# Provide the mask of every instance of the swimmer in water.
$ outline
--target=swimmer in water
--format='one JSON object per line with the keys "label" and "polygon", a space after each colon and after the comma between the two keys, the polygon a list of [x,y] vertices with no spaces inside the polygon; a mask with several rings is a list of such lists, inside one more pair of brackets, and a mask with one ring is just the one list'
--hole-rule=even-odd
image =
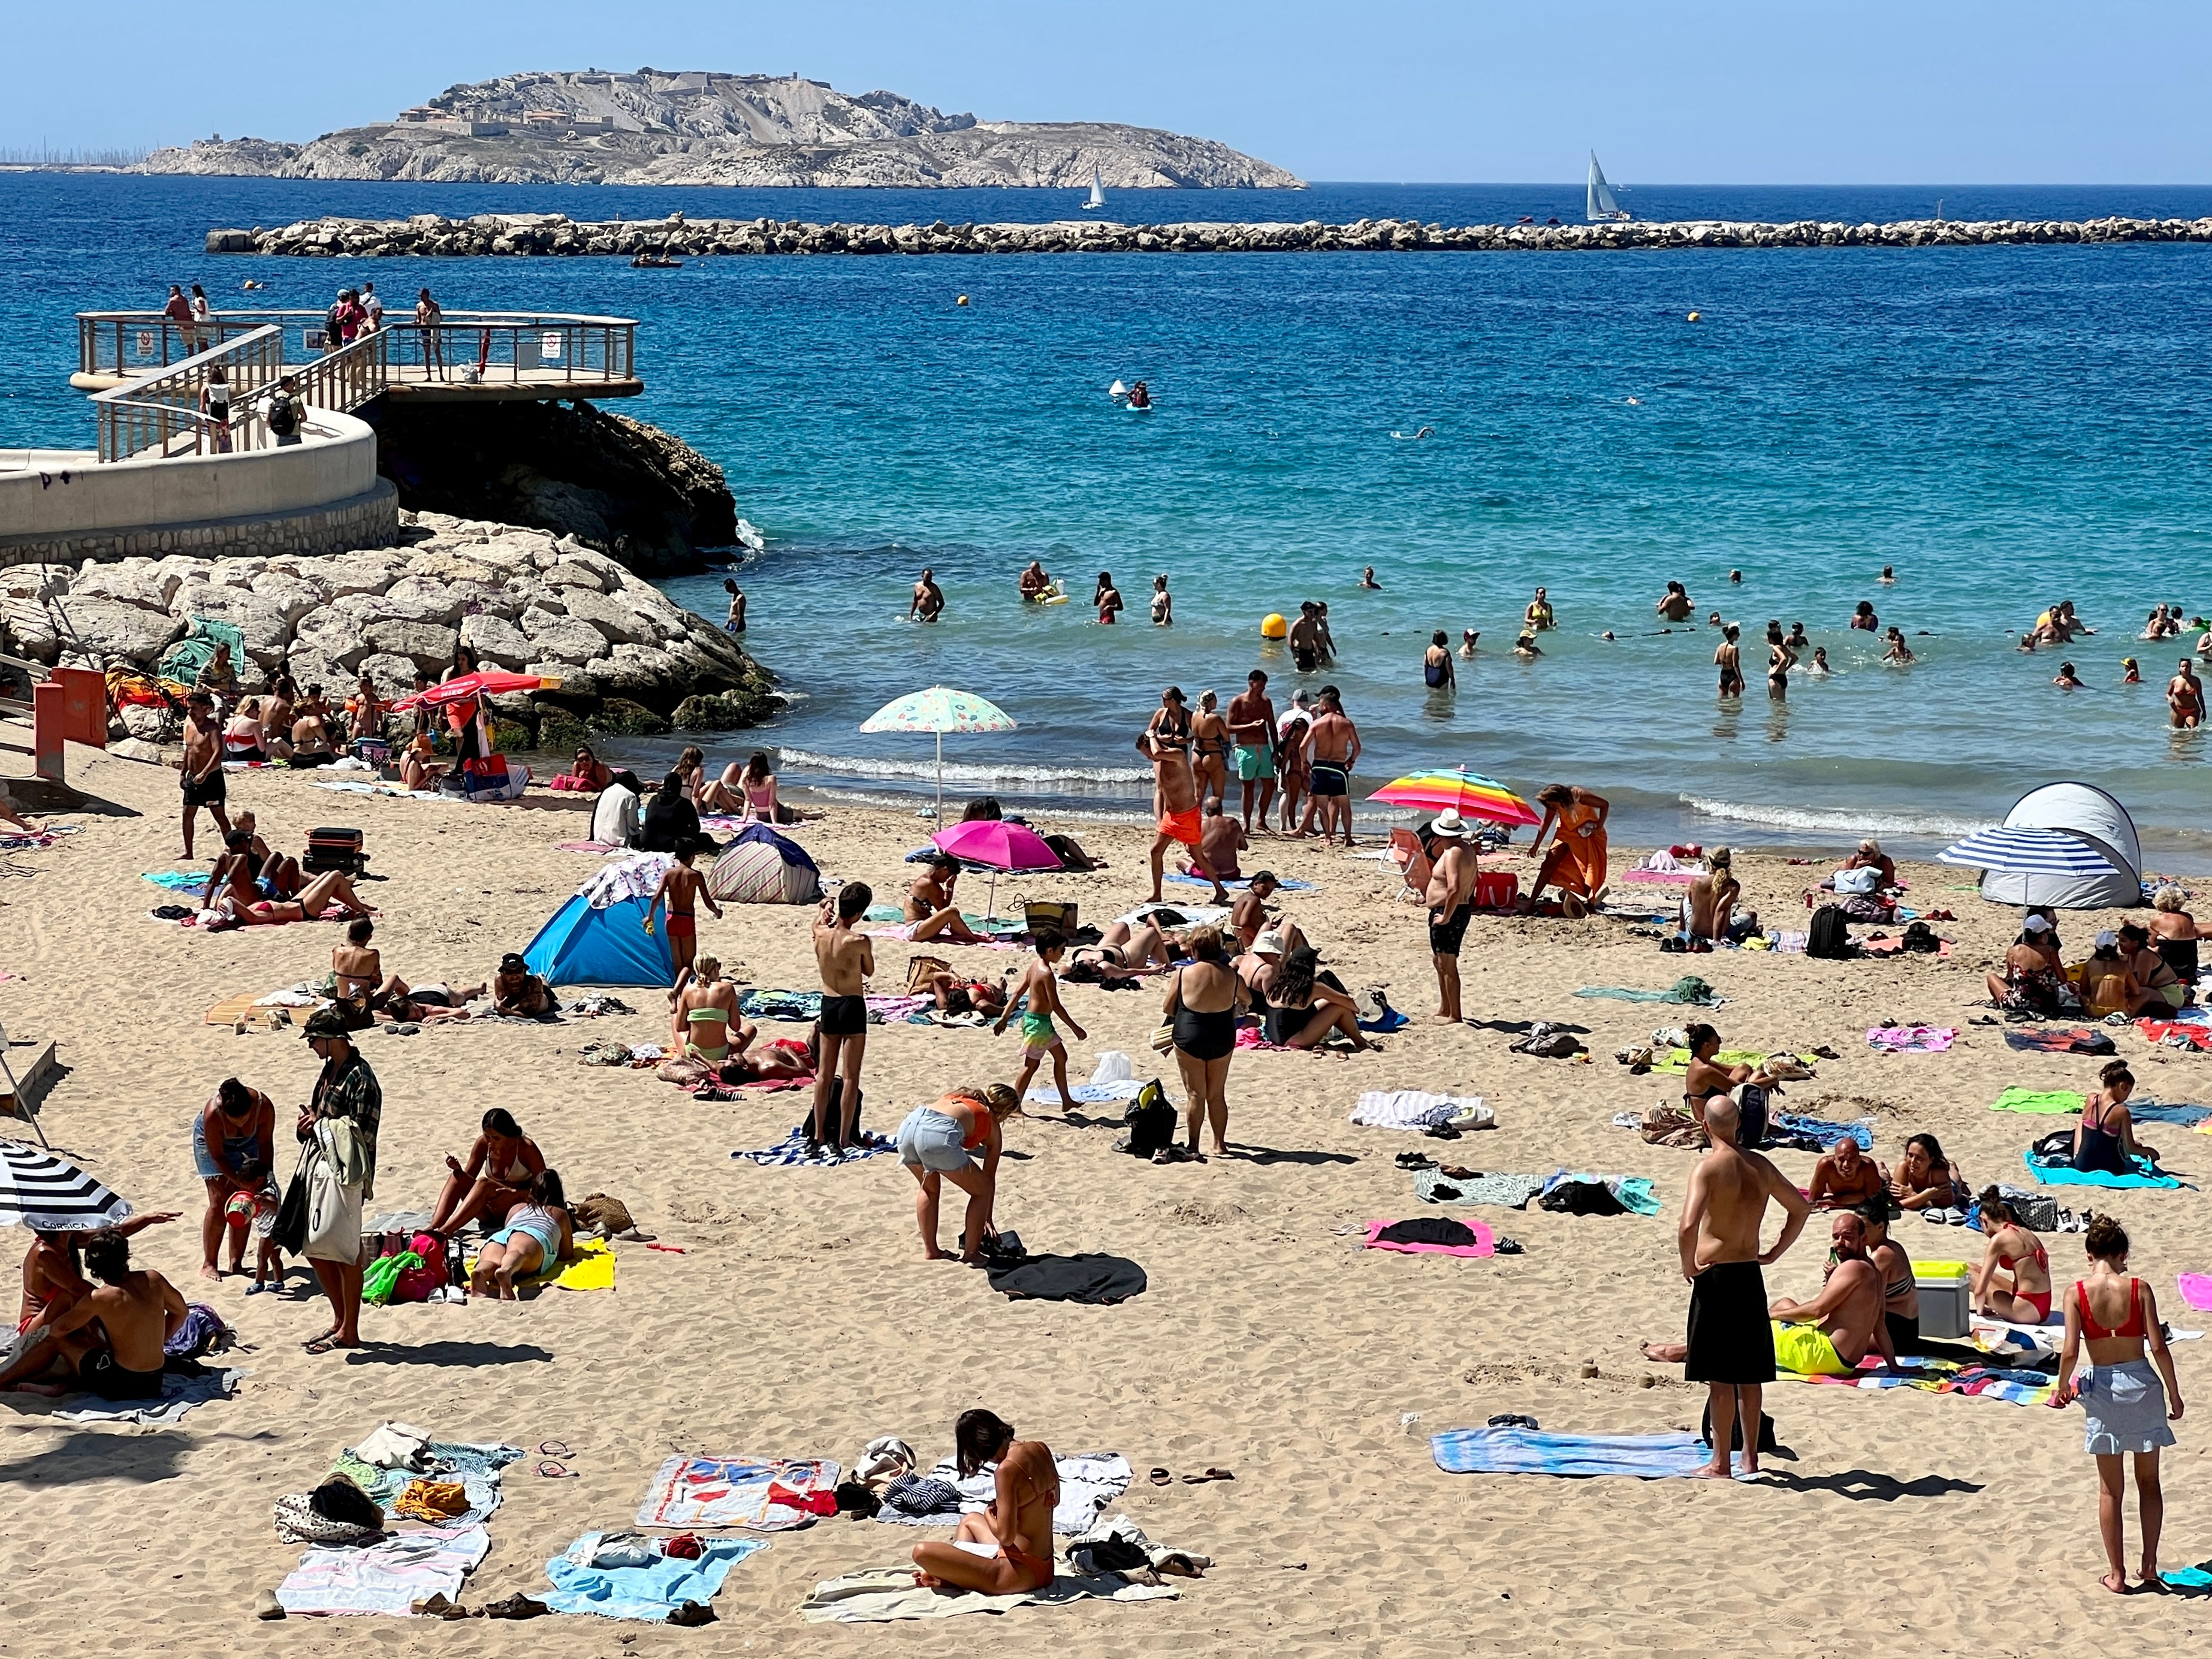
{"label": "swimmer in water", "polygon": [[2136,659],[2130,657],[2121,659],[2124,672],[2122,684],[2136,684],[2142,683],[2138,663]]}
{"label": "swimmer in water", "polygon": [[1434,429],[1432,426],[1423,425],[1415,432],[1409,434],[1393,429],[1391,434],[1395,440],[1411,441],[1423,440],[1431,435]]}
{"label": "swimmer in water", "polygon": [[1802,622],[1793,622],[1785,641],[1793,651],[1802,653],[1811,649],[1810,643]]}
{"label": "swimmer in water", "polygon": [[1479,630],[1463,628],[1459,653],[1460,657],[1472,659],[1476,654]]}
{"label": "swimmer in water", "polygon": [[934,623],[939,617],[945,607],[945,597],[934,580],[933,568],[925,568],[913,588],[908,620]]}
{"label": "swimmer in water", "polygon": [[1741,569],[1731,569],[1729,575],[1729,579],[1731,584],[1740,585],[1744,579]]}
{"label": "swimmer in water", "polygon": [[1133,410],[1149,409],[1152,405],[1147,382],[1139,380],[1132,386],[1127,398],[1127,407]]}
{"label": "swimmer in water", "polygon": [[1897,579],[1894,574],[1893,566],[1885,565],[1877,580],[1883,585],[1893,585]]}
{"label": "swimmer in water", "polygon": [[1816,678],[1828,677],[1832,672],[1826,653],[1825,647],[1815,647],[1813,651],[1808,671],[1810,675]]}
{"label": "swimmer in water", "polygon": [[1380,583],[1376,580],[1375,567],[1370,566],[1364,568],[1362,578],[1358,585],[1363,590],[1380,591]]}
{"label": "swimmer in water", "polygon": [[[1908,646],[1899,629],[1893,625],[1886,631],[1888,646],[1881,659],[1885,663],[1908,665],[1917,660],[1916,655]],[[2065,671],[2070,674],[2071,665],[2064,665]]]}
{"label": "swimmer in water", "polygon": [[2051,683],[2056,686],[2064,689],[2080,689],[2083,684],[2077,676],[2074,664],[2069,661],[2062,662],[2060,672]]}
{"label": "swimmer in water", "polygon": [[1642,400],[1638,398],[1632,396],[1625,399],[1627,404],[1632,406],[1640,406]]}

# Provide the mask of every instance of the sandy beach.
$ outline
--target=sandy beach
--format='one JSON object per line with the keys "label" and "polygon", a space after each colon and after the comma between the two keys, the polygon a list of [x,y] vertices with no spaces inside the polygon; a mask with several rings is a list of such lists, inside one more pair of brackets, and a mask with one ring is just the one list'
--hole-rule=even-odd
{"label": "sandy beach", "polygon": [[[1903,866],[1915,908],[1955,909],[1953,956],[1829,962],[1750,951],[1669,957],[1620,921],[1477,916],[1462,957],[1469,1016],[1586,1027],[1589,1063],[1512,1054],[1508,1030],[1438,1024],[1423,918],[1387,866],[1308,843],[1259,842],[1246,861],[1316,884],[1282,901],[1349,987],[1379,984],[1414,1022],[1372,1054],[1239,1054],[1229,1077],[1231,1157],[1159,1167],[1115,1153],[1119,1108],[1013,1120],[997,1212],[1035,1253],[1112,1252],[1142,1264],[1150,1288],[1116,1307],[1009,1302],[975,1272],[920,1259],[909,1179],[890,1156],[831,1170],[754,1167],[729,1155],[782,1139],[806,1096],[697,1103],[647,1073],[580,1065],[586,1042],[665,1041],[661,993],[623,991],[637,1017],[364,1034],[385,1097],[375,1209],[427,1206],[487,1107],[510,1109],[576,1193],[615,1194],[672,1254],[620,1243],[614,1291],[364,1311],[364,1352],[306,1356],[325,1304],[199,1281],[191,1119],[218,1081],[234,1073],[277,1103],[280,1165],[317,1063],[298,1036],[205,1024],[210,1004],[322,975],[341,929],[317,923],[204,935],[148,919],[164,896],[141,875],[179,866],[175,774],[72,749],[70,780],[111,810],[64,817],[82,832],[0,861],[0,1009],[12,1039],[58,1039],[67,1071],[43,1109],[46,1133],[140,1208],[185,1212],[139,1239],[137,1256],[237,1326],[245,1386],[163,1431],[70,1426],[37,1401],[0,1401],[0,1655],[45,1659],[84,1652],[576,1656],[944,1650],[984,1654],[1613,1652],[1785,1654],[2172,1652],[2205,1618],[2197,1601],[2105,1593],[2080,1413],[1949,1395],[1776,1384],[1765,1398],[1785,1451],[1758,1486],[1441,1474],[1426,1435],[1521,1412],[1561,1432],[1695,1429],[1703,1393],[1638,1357],[1638,1339],[1680,1337],[1686,1300],[1674,1237],[1692,1153],[1648,1146],[1612,1118],[1680,1096],[1677,1079],[1631,1075],[1613,1053],[1685,1018],[1711,1017],[1730,1048],[1836,1050],[1778,1103],[1827,1119],[1871,1115],[1884,1164],[1915,1130],[1934,1131],[1973,1184],[2027,1181],[2021,1152],[2055,1122],[1989,1110],[2002,1088],[2094,1088],[2097,1060],[2011,1051],[1977,1003],[2018,921],[1938,865]],[[917,1533],[836,1517],[787,1534],[732,1571],[702,1631],[560,1616],[519,1626],[353,1617],[255,1624],[252,1607],[298,1559],[271,1532],[271,1500],[315,1486],[336,1453],[386,1418],[525,1449],[465,1602],[544,1589],[544,1563],[586,1530],[627,1527],[661,1462],[678,1451],[854,1460],[878,1434],[947,1455],[954,1417],[982,1404],[1061,1451],[1119,1451],[1138,1471],[1116,1513],[1218,1565],[1174,1601],[1030,1608],[943,1626],[807,1626],[795,1610],[818,1580],[903,1562]],[[475,806],[331,794],[273,772],[230,780],[273,844],[295,851],[316,824],[364,830],[384,963],[412,981],[482,979],[571,895],[594,860],[555,846],[589,833],[579,799]],[[1482,1170],[1644,1175],[1664,1206],[1657,1218],[1470,1209],[1525,1251],[1480,1261],[1362,1249],[1364,1223],[1426,1212],[1393,1155],[1411,1149]],[[901,1024],[871,1030],[865,1072],[867,1126],[882,1132],[956,1082],[1012,1079],[1018,1039]],[[2212,1323],[2179,1303],[2173,1274],[2212,1269],[2202,1192],[2057,1190],[2118,1215],[2176,1328]],[[793,832],[829,873],[895,897],[925,830],[910,814],[848,808]],[[813,989],[810,908],[734,907],[701,937],[744,985]],[[1000,882],[1000,913],[1024,896],[1073,900],[1098,924],[1149,895],[1138,830],[1073,826],[1110,869]],[[1090,1040],[1072,1045],[1078,1081],[1111,1048],[1181,1091],[1171,1059],[1150,1051],[1162,988],[1113,994],[1080,984],[1064,992]],[[1446,1144],[1346,1121],[1358,1095],[1378,1088],[1480,1094],[1498,1127]],[[2212,1557],[2212,1499],[2192,1410],[2166,1462],[2166,1567]],[[2155,1048],[2131,1029],[2116,1035],[2148,1099],[2212,1104],[2212,1057]],[[1740,855],[1746,899],[1775,926],[1804,927],[1803,891],[1834,865]],[[1571,996],[1579,985],[1662,988],[1691,971],[1729,999],[1718,1013]],[[1866,1039],[1882,1020],[1960,1027],[1948,1054],[1882,1055]],[[1766,1274],[1771,1293],[1810,1297],[1820,1282],[1824,1223]],[[1897,1235],[1918,1258],[1978,1257],[1980,1236],[1905,1218]],[[2143,1132],[2191,1183],[2212,1164],[2212,1141],[2163,1123]],[[994,976],[1022,956],[934,944],[917,948]],[[875,990],[900,989],[911,946],[878,939]],[[2085,1266],[2078,1237],[2051,1237],[2051,1274],[2063,1291]],[[565,1441],[577,1480],[535,1478],[536,1447]],[[1152,1467],[1233,1469],[1234,1482],[1150,1484]],[[2118,913],[2069,913],[2069,956]],[[2194,1406],[2208,1347],[2174,1348]],[[1801,1181],[1811,1153],[1775,1155]],[[28,1236],[3,1233],[10,1272]]]}

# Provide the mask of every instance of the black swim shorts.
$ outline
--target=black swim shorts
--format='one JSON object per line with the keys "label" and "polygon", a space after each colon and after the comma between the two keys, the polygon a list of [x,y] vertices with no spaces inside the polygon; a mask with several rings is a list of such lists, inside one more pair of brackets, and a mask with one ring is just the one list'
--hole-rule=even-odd
{"label": "black swim shorts", "polygon": [[116,1364],[110,1350],[98,1349],[88,1355],[79,1368],[79,1379],[87,1390],[107,1401],[122,1401],[160,1399],[163,1390],[164,1368],[158,1367],[149,1371],[132,1371]]}
{"label": "black swim shorts", "polygon": [[1308,793],[1317,797],[1340,797],[1348,793],[1348,774],[1346,768],[1340,763],[1317,761],[1312,763]]}
{"label": "black swim shorts", "polygon": [[223,773],[219,767],[204,779],[196,779],[188,774],[180,774],[183,805],[189,807],[210,807],[222,805],[226,799],[226,783]]}
{"label": "black swim shorts", "polygon": [[1760,1268],[1755,1261],[1718,1264],[1702,1270],[1692,1282],[1687,1324],[1686,1380],[1741,1386],[1773,1382],[1776,1374],[1772,1333]]}
{"label": "black swim shorts", "polygon": [[857,995],[845,996],[825,995],[823,1000],[819,1020],[820,1030],[824,1036],[847,1036],[865,1033],[868,1022],[865,997]]}
{"label": "black swim shorts", "polygon": [[1442,922],[1436,921],[1432,911],[1429,929],[1429,938],[1432,953],[1454,957],[1459,956],[1474,906],[1470,900],[1463,902]]}

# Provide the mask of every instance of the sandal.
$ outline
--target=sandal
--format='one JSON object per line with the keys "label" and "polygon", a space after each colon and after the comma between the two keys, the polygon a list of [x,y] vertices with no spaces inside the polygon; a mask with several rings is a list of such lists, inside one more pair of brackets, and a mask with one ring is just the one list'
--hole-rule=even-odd
{"label": "sandal", "polygon": [[1149,1479],[1153,1485],[1164,1486],[1172,1484],[1173,1479],[1170,1470],[1164,1467],[1156,1467],[1150,1471]]}
{"label": "sandal", "polygon": [[1204,1484],[1213,1481],[1224,1481],[1236,1480],[1233,1472],[1224,1468],[1209,1466],[1203,1473],[1196,1474],[1186,1474],[1181,1478],[1185,1484]]}
{"label": "sandal", "polygon": [[569,1469],[560,1462],[551,1459],[544,1459],[536,1465],[535,1472],[540,1478],[580,1478],[575,1472]]}
{"label": "sandal", "polygon": [[538,1449],[540,1455],[546,1458],[564,1459],[574,1455],[572,1449],[564,1442],[557,1440],[550,1440],[541,1443]]}
{"label": "sandal", "polygon": [[1415,1152],[1401,1152],[1395,1155],[1395,1162],[1397,1168],[1405,1170],[1415,1170],[1436,1167],[1436,1160],[1425,1154]]}
{"label": "sandal", "polygon": [[551,1610],[545,1603],[518,1593],[501,1600],[485,1604],[483,1614],[489,1619],[515,1620],[528,1619],[550,1613]]}

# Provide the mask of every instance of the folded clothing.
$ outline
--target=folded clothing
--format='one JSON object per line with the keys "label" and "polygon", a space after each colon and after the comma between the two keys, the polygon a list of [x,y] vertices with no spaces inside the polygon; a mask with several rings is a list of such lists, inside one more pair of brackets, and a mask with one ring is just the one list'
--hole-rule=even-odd
{"label": "folded clothing", "polygon": [[1615,987],[1582,987],[1572,993],[1577,998],[1608,999],[1642,1003],[1668,1003],[1710,1007],[1723,1006],[1727,1000],[1717,994],[1707,981],[1697,975],[1684,975],[1665,991],[1651,991]]}
{"label": "folded clothing", "polygon": [[[1660,1214],[1662,1207],[1649,1178],[1622,1176],[1604,1176],[1568,1171],[1563,1167],[1547,1178],[1539,1198],[1540,1208],[1560,1208],[1570,1213],[1631,1212],[1648,1217]],[[1558,1206],[1543,1201],[1573,1187],[1602,1188],[1621,1207],[1617,1211],[1577,1207],[1572,1201]]]}
{"label": "folded clothing", "polygon": [[1649,1479],[1692,1476],[1711,1462],[1712,1450],[1686,1430],[1646,1435],[1581,1435],[1553,1433],[1518,1427],[1487,1427],[1447,1431],[1431,1437],[1431,1453],[1437,1468],[1449,1474],[1534,1474],[1566,1477],[1626,1476]]}
{"label": "folded clothing", "polygon": [[1849,1123],[1820,1119],[1792,1113],[1773,1113],[1770,1117],[1765,1146],[1826,1152],[1843,1139],[1855,1139],[1863,1152],[1873,1151],[1874,1131],[1871,1119],[1863,1119]]}
{"label": "folded clothing", "polygon": [[2136,1027],[2152,1042],[2164,1046],[2192,1048],[2199,1050],[2212,1051],[2212,1027],[2195,1023],[2143,1018],[2135,1021]]}
{"label": "folded clothing", "polygon": [[[1060,1535],[1079,1535],[1090,1530],[1107,1506],[1123,1496],[1133,1475],[1127,1459],[1117,1454],[1066,1454],[1054,1457],[1061,1492],[1053,1516],[1053,1530]],[[987,1464],[975,1474],[963,1479],[953,1459],[945,1459],[927,1472],[927,1477],[957,1489],[959,1504],[924,1516],[901,1515],[887,1509],[875,1517],[881,1523],[909,1526],[954,1525],[962,1513],[987,1510],[995,1497],[996,1463]]]}
{"label": "folded clothing", "polygon": [[632,1565],[595,1565],[599,1560],[633,1560],[637,1551],[601,1552],[605,1534],[590,1532],[545,1565],[552,1588],[541,1599],[556,1613],[663,1622],[684,1602],[710,1603],[732,1567],[769,1545],[765,1539],[706,1538],[698,1540],[699,1553],[691,1557],[659,1556]]}
{"label": "folded clothing", "polygon": [[1371,1127],[1413,1130],[1441,1127],[1484,1104],[1480,1096],[1460,1097],[1402,1090],[1363,1092],[1349,1116],[1350,1122]]}

